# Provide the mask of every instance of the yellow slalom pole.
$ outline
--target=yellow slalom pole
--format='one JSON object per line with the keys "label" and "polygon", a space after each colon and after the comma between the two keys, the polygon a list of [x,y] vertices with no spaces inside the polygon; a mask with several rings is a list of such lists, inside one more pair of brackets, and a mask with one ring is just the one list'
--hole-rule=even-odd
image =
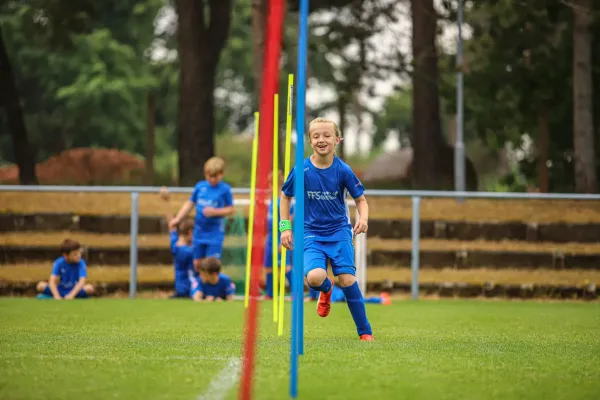
{"label": "yellow slalom pole", "polygon": [[[289,175],[291,159],[291,138],[292,116],[292,107],[294,75],[289,73],[288,78],[288,82],[287,103],[285,140],[284,167],[284,180]],[[286,260],[287,249],[282,246],[281,253],[280,284],[279,310],[278,333],[279,337],[283,335],[284,325],[284,310],[285,282],[286,278],[285,273],[287,265]]]}
{"label": "yellow slalom pole", "polygon": [[248,226],[247,245],[246,264],[245,287],[245,306],[247,309],[249,302],[250,283],[253,233],[255,202],[256,180],[257,159],[258,145],[259,121],[259,112],[254,112],[255,120],[255,130],[252,145],[252,150],[250,186],[251,188],[250,197]]}
{"label": "yellow slalom pole", "polygon": [[273,156],[272,179],[272,267],[273,289],[273,321],[278,322],[278,251],[277,240],[278,236],[278,200],[278,173],[279,169],[278,165],[279,161],[278,153],[279,139],[279,117],[278,113],[279,107],[279,98],[278,94],[274,94],[273,127]]}

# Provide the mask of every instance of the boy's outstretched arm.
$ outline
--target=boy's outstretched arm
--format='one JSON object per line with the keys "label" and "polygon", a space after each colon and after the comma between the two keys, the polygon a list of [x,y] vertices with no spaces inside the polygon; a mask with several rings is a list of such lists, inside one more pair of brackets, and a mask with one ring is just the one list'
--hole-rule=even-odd
{"label": "boy's outstretched arm", "polygon": [[210,217],[225,217],[229,216],[233,214],[235,210],[234,206],[224,206],[226,207],[219,208],[209,207],[205,207],[203,211],[204,215]]}
{"label": "boy's outstretched arm", "polygon": [[367,201],[364,195],[362,195],[355,199],[355,203],[359,214],[359,219],[356,223],[354,227],[353,231],[355,235],[362,233],[366,233],[368,229],[368,219],[369,209]]}
{"label": "boy's outstretched arm", "polygon": [[235,211],[232,192],[230,190],[223,193],[222,197],[223,203],[223,207],[215,208],[217,207],[205,207],[202,212],[207,217],[227,217],[233,214]]}
{"label": "boy's outstretched arm", "polygon": [[[280,198],[280,219],[285,225],[285,221],[290,221],[290,212],[292,197],[287,197],[282,191]],[[281,233],[281,243],[286,249],[291,250],[292,248],[292,230],[288,229]]]}
{"label": "boy's outstretched arm", "polygon": [[171,211],[170,197],[170,193],[169,193],[167,188],[166,187],[162,187],[160,191],[160,198],[165,202],[167,206],[166,211],[166,219],[168,223],[173,219],[173,215]]}
{"label": "boy's outstretched arm", "polygon": [[169,223],[169,228],[173,230],[175,226],[193,209],[194,205],[194,203],[190,200],[186,200],[175,217],[176,218],[172,219]]}
{"label": "boy's outstretched arm", "polygon": [[52,294],[55,300],[56,299],[62,299],[58,290],[58,276],[56,275],[51,275],[49,281],[48,285]]}

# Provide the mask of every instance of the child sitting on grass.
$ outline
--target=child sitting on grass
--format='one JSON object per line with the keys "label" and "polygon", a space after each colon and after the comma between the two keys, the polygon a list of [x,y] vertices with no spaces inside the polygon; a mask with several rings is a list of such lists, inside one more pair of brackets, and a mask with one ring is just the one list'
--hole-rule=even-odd
{"label": "child sitting on grass", "polygon": [[[174,263],[174,273],[175,293],[169,298],[180,298],[189,299],[192,287],[192,283],[196,280],[197,275],[194,268],[194,253],[192,241],[193,239],[193,222],[189,220],[185,219],[176,226],[170,229],[170,248]],[[173,216],[171,212],[170,201],[170,195],[166,187],[162,187],[160,193],[160,197],[167,205],[167,221],[171,221]]]}
{"label": "child sitting on grass", "polygon": [[60,252],[62,256],[56,259],[53,266],[50,278],[48,282],[42,281],[37,284],[38,298],[53,298],[57,300],[63,299],[68,300],[79,298],[88,298],[94,291],[94,287],[90,284],[86,283],[87,274],[86,267],[86,263],[82,258],[82,250],[81,246],[77,241],[69,239],[65,239],[60,246]]}
{"label": "child sitting on grass", "polygon": [[227,275],[221,273],[221,262],[218,258],[212,257],[208,257],[201,260],[199,266],[199,271],[200,279],[193,284],[192,297],[194,301],[213,301],[232,300],[235,292],[235,285]]}

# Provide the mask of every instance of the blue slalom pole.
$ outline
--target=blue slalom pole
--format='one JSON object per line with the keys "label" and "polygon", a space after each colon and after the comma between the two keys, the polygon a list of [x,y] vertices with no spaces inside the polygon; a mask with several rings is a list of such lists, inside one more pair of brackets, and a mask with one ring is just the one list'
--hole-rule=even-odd
{"label": "blue slalom pole", "polygon": [[295,399],[298,394],[298,356],[303,353],[303,319],[304,283],[303,274],[304,220],[304,140],[306,109],[305,105],[306,97],[306,83],[309,0],[300,0],[297,79],[296,102],[296,133],[297,137],[295,161],[295,176],[294,195],[296,203],[294,219],[293,240],[294,245],[293,260],[293,272],[294,276],[292,314],[290,376],[290,396]]}

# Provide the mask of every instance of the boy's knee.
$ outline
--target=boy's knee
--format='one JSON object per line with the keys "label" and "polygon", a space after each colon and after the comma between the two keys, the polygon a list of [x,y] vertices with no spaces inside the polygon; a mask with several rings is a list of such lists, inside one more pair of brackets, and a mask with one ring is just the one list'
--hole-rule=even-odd
{"label": "boy's knee", "polygon": [[324,282],[327,277],[327,273],[325,269],[318,268],[308,272],[307,276],[307,280],[308,284],[309,285],[313,287],[318,287]]}
{"label": "boy's knee", "polygon": [[44,281],[40,281],[40,283],[39,281],[36,287],[36,290],[39,292],[44,292],[48,285],[48,283]]}
{"label": "boy's knee", "polygon": [[95,289],[93,285],[89,284],[85,284],[83,288],[84,292],[88,295],[92,295],[94,293]]}
{"label": "boy's knee", "polygon": [[338,276],[338,282],[340,287],[348,287],[353,285],[357,280],[355,276],[350,274],[341,274],[339,275]]}

